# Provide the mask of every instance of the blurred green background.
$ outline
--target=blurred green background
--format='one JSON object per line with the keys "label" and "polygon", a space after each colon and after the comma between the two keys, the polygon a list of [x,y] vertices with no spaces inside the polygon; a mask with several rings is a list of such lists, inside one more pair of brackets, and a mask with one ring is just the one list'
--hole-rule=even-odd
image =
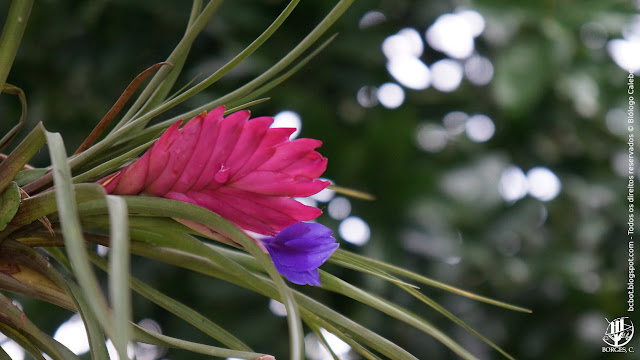
{"label": "blurred green background", "polygon": [[[378,200],[371,202],[324,193],[313,201],[326,212],[319,220],[334,229],[344,248],[395,264],[464,289],[532,309],[534,314],[517,313],[425,287],[423,291],[519,359],[576,359],[633,358],[622,354],[606,355],[601,352],[607,320],[628,315],[640,325],[640,318],[626,312],[627,242],[626,230],[627,69],[640,70],[640,17],[637,4],[626,1],[378,1],[357,1],[331,30],[340,34],[332,44],[291,79],[267,94],[272,99],[251,109],[254,115],[277,115],[301,120],[301,136],[322,139],[321,153],[330,160],[325,176],[340,185],[373,193]],[[69,152],[76,148],[139,72],[166,58],[183,33],[191,6],[181,1],[37,1],[8,82],[26,91],[28,104],[28,129],[41,120],[50,131],[62,132]],[[135,258],[134,274],[220,323],[257,350],[287,357],[287,322],[270,311],[269,301],[240,288],[166,265]],[[195,43],[177,87],[212,73],[258,36],[286,5],[286,1],[226,1]],[[333,7],[333,2],[303,1],[273,38],[233,72],[159,121],[217,98],[257,76],[290,50]],[[347,299],[315,289],[307,289],[319,299],[405,347],[420,359],[452,359],[456,356],[439,343],[421,333]],[[325,265],[326,269],[355,284],[404,305],[431,321],[482,359],[500,358],[491,348],[410,297],[375,279]],[[154,319],[166,334],[202,342],[207,337],[164,311],[135,296],[135,320]],[[51,335],[71,314],[51,306],[19,297],[28,315]],[[19,116],[19,102],[6,94],[0,98],[0,134],[11,128]],[[162,356],[168,359],[198,358],[184,352],[170,351]],[[45,149],[32,162],[37,166],[49,165]],[[0,3],[0,19],[3,24],[10,2]],[[640,348],[640,334],[628,345]],[[309,359],[323,359],[312,352]]]}

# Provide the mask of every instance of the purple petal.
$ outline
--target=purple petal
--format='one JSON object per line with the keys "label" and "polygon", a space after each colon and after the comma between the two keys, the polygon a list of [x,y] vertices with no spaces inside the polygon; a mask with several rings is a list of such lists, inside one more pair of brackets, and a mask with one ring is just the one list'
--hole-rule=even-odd
{"label": "purple petal", "polygon": [[328,260],[335,250],[339,247],[332,236],[332,231],[323,225],[315,223],[304,223],[300,222],[283,229],[277,236],[266,238],[261,240],[269,253],[275,266],[280,273],[286,276],[289,281],[299,284],[319,285],[318,267]]}

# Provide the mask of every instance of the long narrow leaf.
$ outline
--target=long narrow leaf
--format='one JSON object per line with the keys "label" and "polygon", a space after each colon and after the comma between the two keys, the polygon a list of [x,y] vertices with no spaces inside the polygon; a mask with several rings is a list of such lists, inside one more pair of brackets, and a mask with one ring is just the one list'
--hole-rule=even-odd
{"label": "long narrow leaf", "polygon": [[108,360],[110,359],[106,345],[104,333],[97,318],[95,316],[88,301],[85,297],[83,292],[76,284],[69,280],[67,280],[67,285],[72,292],[75,300],[78,311],[82,318],[87,334],[90,347],[91,359],[94,360]]}
{"label": "long narrow leaf", "polygon": [[115,333],[112,340],[121,358],[126,358],[127,354],[127,345],[130,339],[130,329],[129,325],[132,315],[130,294],[128,284],[129,271],[130,267],[129,250],[128,213],[126,202],[117,196],[108,195],[106,200],[109,211],[111,244],[109,274],[109,293],[114,315],[114,327]]}
{"label": "long narrow leaf", "polygon": [[145,329],[139,326],[135,325],[134,330],[135,337],[137,341],[152,344],[183,349],[196,353],[212,356],[229,358],[250,359],[257,359],[267,355],[265,354],[226,349],[187,341],[164,335]]}
{"label": "long narrow leaf", "polygon": [[112,321],[109,315],[107,303],[101,291],[94,273],[89,262],[84,244],[84,240],[79,220],[70,170],[66,160],[67,156],[61,136],[57,133],[46,132],[47,141],[52,162],[56,199],[60,219],[60,223],[70,261],[79,283],[86,297],[91,299],[91,308],[107,333],[112,339],[115,335]]}
{"label": "long narrow leaf", "polygon": [[[320,325],[328,330],[332,326],[337,327],[352,338],[390,358],[401,360],[416,360],[416,358],[400,347],[363,326],[310,298],[298,292],[294,291],[303,318],[308,319],[310,313],[323,319],[327,323]],[[234,283],[240,286],[246,286],[236,278],[228,275],[219,267],[197,254],[189,254],[173,249],[169,249],[154,245],[132,242],[132,252],[139,255],[178,266]],[[280,296],[272,284],[265,283],[257,290],[264,295],[280,301]],[[236,260],[243,258],[249,260],[246,262],[253,262],[256,269],[260,268],[253,258],[245,254],[238,253]],[[100,237],[94,237],[88,239],[100,242]]]}
{"label": "long narrow leaf", "polygon": [[65,359],[63,360],[80,359],[68,349],[45,333],[32,323],[30,319],[6,297],[0,293],[0,322],[4,322],[12,327],[28,340],[42,351],[54,359]]}
{"label": "long narrow leaf", "polygon": [[6,188],[15,177],[23,168],[23,167],[37,152],[45,143],[45,129],[40,122],[29,134],[11,153],[5,160],[0,163],[0,193]]}
{"label": "long narrow leaf", "polygon": [[2,152],[10,143],[14,138],[22,127],[27,115],[27,108],[26,97],[24,92],[21,88],[8,84],[4,84],[4,88],[0,88],[3,92],[11,94],[18,96],[21,106],[22,111],[21,116],[17,124],[3,136],[0,140],[0,152]]}
{"label": "long narrow leaf", "polygon": [[[8,338],[16,343],[30,355],[37,360],[45,360],[41,350],[33,343],[14,328],[4,323],[0,322],[0,333],[4,334]],[[8,360],[12,360],[10,356]]]}
{"label": "long narrow leaf", "polygon": [[430,286],[442,289],[453,293],[496,306],[521,312],[531,313],[532,311],[528,309],[488,298],[451,286],[412,272],[402,268],[380,261],[352,253],[344,250],[338,249],[333,255],[331,259],[341,260],[347,263],[352,263],[355,261],[373,266],[392,274],[402,277]]}
{"label": "long narrow leaf", "polygon": [[[194,326],[213,338],[232,349],[252,352],[251,348],[238,339],[222,327],[214,323],[191,308],[165,295],[149,286],[143,282],[133,277],[129,277],[130,286],[135,291],[146,298]],[[103,270],[107,270],[106,261],[95,254],[90,254],[92,262]]]}
{"label": "long narrow leaf", "polygon": [[[174,64],[179,63],[181,57],[186,56],[185,54],[189,52],[191,45],[199,33],[203,30],[205,26],[221,4],[223,0],[211,0],[204,9],[198,16],[195,21],[189,20],[190,25],[181,40],[167,59],[166,62]],[[114,135],[115,132],[127,123],[149,98],[155,90],[159,88],[172,70],[173,69],[163,68],[155,75],[129,110],[115,127],[110,135]]]}
{"label": "long narrow leaf", "polygon": [[4,85],[11,68],[28,21],[33,3],[33,0],[25,0],[21,1],[13,1],[6,16],[6,21],[0,37],[0,89],[4,88]]}

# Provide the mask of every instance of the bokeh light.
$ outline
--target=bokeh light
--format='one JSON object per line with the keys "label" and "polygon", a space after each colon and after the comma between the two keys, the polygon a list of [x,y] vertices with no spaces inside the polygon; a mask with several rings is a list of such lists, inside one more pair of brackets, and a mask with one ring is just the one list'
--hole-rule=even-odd
{"label": "bokeh light", "polygon": [[465,75],[470,82],[476,85],[481,86],[486,85],[492,80],[494,73],[494,68],[492,62],[488,58],[478,55],[474,55],[465,61],[464,68]]}
{"label": "bokeh light", "polygon": [[373,86],[362,86],[358,91],[356,95],[356,100],[362,107],[367,108],[375,107],[378,103],[377,94],[377,88]]}
{"label": "bokeh light", "polygon": [[622,32],[623,38],[609,40],[607,44],[607,49],[611,57],[619,67],[626,71],[636,72],[640,70],[640,14],[636,14],[629,25],[624,28]]}
{"label": "bokeh light", "polygon": [[478,11],[467,9],[469,10],[456,11],[456,14],[465,20],[469,26],[471,34],[474,38],[480,36],[483,32],[485,28],[486,23],[484,18]]}
{"label": "bokeh light", "polygon": [[580,27],[580,37],[585,46],[593,50],[597,50],[602,48],[606,43],[608,35],[607,31],[605,27],[599,23],[595,22],[590,22],[585,24]]}
{"label": "bokeh light", "polygon": [[415,57],[408,56],[404,57],[395,57],[389,60],[386,66],[389,73],[402,85],[408,88],[416,90],[422,90],[428,88],[431,82],[431,72],[425,63]]}
{"label": "bokeh light", "polygon": [[458,62],[450,59],[442,59],[431,65],[432,80],[433,86],[436,89],[443,92],[452,92],[458,88],[463,78],[463,68]]}
{"label": "bokeh light", "polygon": [[435,22],[427,29],[425,36],[428,43],[433,49],[440,51],[453,58],[462,59],[469,57],[473,53],[474,47],[474,42],[472,30],[468,21],[463,17],[457,14],[443,14],[437,18]]}
{"label": "bokeh light", "polygon": [[511,165],[504,169],[500,177],[499,184],[499,192],[506,202],[514,202],[526,196],[528,192],[528,185],[527,178],[524,173],[518,166]]}
{"label": "bokeh light", "polygon": [[446,130],[442,127],[438,125],[427,123],[425,123],[418,126],[416,133],[416,141],[419,148],[427,152],[438,152],[444,149],[447,143],[447,139],[448,135]]}
{"label": "bokeh light", "polygon": [[542,201],[550,201],[559,195],[562,186],[559,178],[550,170],[544,167],[534,167],[527,172],[527,176],[529,192],[530,195]]}
{"label": "bokeh light", "polygon": [[388,60],[399,57],[413,57],[418,58],[423,54],[424,48],[423,42],[419,32],[412,28],[407,28],[400,30],[397,34],[387,37],[382,44],[382,51]]}
{"label": "bokeh light", "polygon": [[15,360],[21,360],[25,359],[26,354],[23,348],[18,344],[14,341],[6,337],[4,334],[0,333],[0,348],[6,352],[10,359]]}
{"label": "bokeh light", "polygon": [[274,116],[274,121],[271,127],[276,128],[294,128],[297,130],[291,134],[290,137],[291,140],[295,139],[299,134],[302,127],[302,123],[301,118],[299,114],[293,111],[286,110],[280,112]]}
{"label": "bokeh light", "polygon": [[346,241],[352,244],[356,245],[361,246],[365,244],[369,241],[370,237],[370,229],[368,224],[362,219],[355,216],[351,216],[344,219],[339,225],[338,232],[341,238]]}
{"label": "bokeh light", "polygon": [[341,220],[347,217],[351,212],[351,203],[348,198],[340,196],[336,197],[329,202],[327,209],[327,211],[330,217],[336,220]]}
{"label": "bokeh light", "polygon": [[[329,202],[335,195],[335,191],[329,188],[326,188],[316,194],[311,196],[312,199],[321,202]],[[334,184],[335,183],[331,180],[324,178],[319,178],[319,179],[324,181],[328,181],[332,184]]]}
{"label": "bokeh light", "polygon": [[81,317],[79,314],[74,314],[66,321],[60,325],[54,334],[54,339],[61,343],[72,351],[74,354],[79,355],[86,353],[90,350],[88,339],[85,327]]}
{"label": "bokeh light", "polygon": [[442,121],[445,128],[449,136],[453,137],[462,134],[465,130],[465,125],[469,117],[465,112],[459,111],[453,111],[448,113],[443,117]]}
{"label": "bokeh light", "polygon": [[481,114],[477,114],[472,116],[468,119],[466,123],[465,128],[466,133],[470,140],[477,142],[485,142],[492,138],[495,132],[495,126],[492,120],[488,116]]}
{"label": "bokeh light", "polygon": [[[317,334],[313,333],[309,333],[304,339],[306,356],[311,360],[331,360],[334,359],[324,346]],[[320,332],[328,345],[331,349],[338,357],[340,359],[345,360],[349,359],[348,355],[351,350],[350,346],[335,335],[321,328]]]}
{"label": "bokeh light", "polygon": [[[134,346],[135,358],[137,360],[153,360],[158,359],[166,353],[167,349],[163,347],[155,345],[137,342]],[[139,321],[138,325],[143,328],[156,333],[162,334],[162,328],[158,322],[150,318],[146,318]]]}
{"label": "bokeh light", "polygon": [[378,25],[386,21],[386,16],[382,12],[375,10],[370,10],[365,13],[361,18],[358,25],[360,29],[364,29]]}
{"label": "bokeh light", "polygon": [[276,300],[272,299],[270,299],[269,304],[268,306],[270,311],[275,315],[279,317],[286,317],[287,315],[287,311],[285,305],[280,302]]}
{"label": "bokeh light", "polygon": [[385,107],[389,109],[393,109],[397,108],[402,105],[405,99],[405,94],[403,89],[398,85],[394,83],[385,83],[379,87],[377,94],[379,102]]}

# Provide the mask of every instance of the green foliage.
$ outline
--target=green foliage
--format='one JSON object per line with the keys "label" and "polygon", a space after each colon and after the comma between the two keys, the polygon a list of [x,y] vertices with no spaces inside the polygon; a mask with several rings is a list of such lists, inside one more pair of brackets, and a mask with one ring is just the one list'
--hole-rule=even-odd
{"label": "green foliage", "polygon": [[[20,244],[39,249],[17,264],[19,273],[9,276],[0,272],[0,286],[22,301],[24,312],[16,310],[3,298],[8,321],[0,321],[0,331],[38,359],[42,350],[56,359],[70,355],[50,338],[69,308],[80,313],[90,335],[91,359],[108,358],[103,339],[111,337],[122,355],[127,338],[172,347],[170,358],[192,358],[194,353],[251,358],[264,351],[282,358],[301,358],[302,338],[309,330],[326,342],[321,327],[338,336],[364,358],[495,358],[506,352],[520,359],[601,359],[598,323],[624,313],[624,232],[624,180],[616,172],[614,159],[626,146],[626,140],[608,128],[609,111],[624,105],[626,73],[612,62],[605,46],[590,49],[583,40],[585,24],[595,23],[604,29],[604,41],[618,37],[634,11],[630,2],[523,2],[484,0],[468,3],[486,18],[486,31],[475,40],[476,51],[492,61],[496,74],[487,86],[476,86],[465,79],[454,93],[407,89],[405,103],[398,109],[359,106],[355,96],[360,88],[391,82],[380,46],[385,38],[408,26],[422,34],[439,15],[454,11],[458,2],[353,2],[343,2],[333,11],[331,2],[194,2],[192,9],[174,1],[64,2],[0,6],[0,19],[11,28],[6,52],[0,45],[0,71],[9,73],[3,92],[19,96],[0,96],[0,147],[10,156],[0,164],[0,188],[16,183],[29,193],[1,235],[0,266],[13,261]],[[218,227],[229,225],[188,205],[153,199],[106,197],[99,186],[86,184],[110,173],[141,154],[170,123],[222,104],[268,115],[289,108],[303,117],[302,136],[323,140],[322,154],[330,159],[326,176],[342,186],[372,193],[377,201],[352,200],[352,213],[369,222],[372,241],[361,248],[344,243],[322,272],[323,290],[289,286],[276,275],[270,263],[241,234],[250,253],[217,245],[197,237],[171,219],[178,212]],[[417,131],[424,125],[442,126],[442,118],[453,110],[489,115],[497,127],[492,140],[476,144],[463,135],[448,139],[441,152],[423,152],[417,144]],[[527,169],[543,165],[557,174],[563,184],[561,195],[548,203],[529,197],[512,202],[503,201],[496,190],[499,174],[508,164]],[[171,61],[145,83],[94,146],[74,157],[68,158],[138,73],[165,60]],[[125,324],[148,316],[159,321],[167,338]],[[290,307],[289,324],[267,312],[268,298],[281,300]],[[386,21],[359,29],[358,22],[368,10],[381,10]],[[11,14],[19,10],[30,19],[24,35]],[[430,66],[444,55],[428,48],[421,59]],[[97,255],[94,244],[113,246],[108,260]],[[20,282],[30,278],[47,291],[34,291]],[[318,220],[338,230],[338,221],[325,215]],[[24,329],[17,326],[22,315],[31,320]],[[54,158],[59,172],[45,174]],[[524,309],[492,298],[534,309],[531,315]],[[51,271],[32,264],[52,263]],[[338,36],[323,35],[330,25]],[[53,234],[39,220],[52,222]],[[64,142],[45,129],[64,135]],[[27,162],[39,169],[22,168]]]}
{"label": "green foliage", "polygon": [[[290,359],[304,359],[304,324],[329,347],[322,328],[337,336],[365,358],[418,359],[411,352],[350,317],[343,315],[314,298],[323,293],[334,293],[352,299],[366,308],[374,309],[433,338],[462,358],[475,359],[475,355],[424,317],[391,300],[323,271],[321,277],[324,291],[290,287],[279,274],[267,254],[243,231],[216,214],[194,205],[161,198],[107,195],[100,185],[88,183],[119,169],[146,149],[161,132],[178,118],[188,118],[221,104],[228,104],[231,111],[263,102],[259,98],[293,75],[335,39],[335,35],[315,45],[352,4],[353,0],[342,0],[301,40],[263,72],[247,82],[180,114],[182,102],[195,99],[244,62],[270,39],[291,15],[299,1],[293,0],[266,30],[228,62],[196,85],[187,85],[170,97],[171,90],[179,80],[189,54],[222,2],[213,0],[204,6],[194,0],[184,35],[164,62],[150,68],[134,80],[73,156],[69,157],[61,133],[47,131],[39,122],[0,164],[0,289],[34,300],[47,302],[80,314],[88,335],[91,359],[109,359],[105,339],[111,339],[120,358],[127,358],[129,342],[135,341],[212,356],[251,359],[267,356],[256,352],[229,331],[233,326],[219,324],[187,305],[130,274],[138,261],[132,255],[152,261],[151,269],[158,264],[170,264],[179,274],[183,268],[204,275],[207,281],[218,279],[254,294],[282,302],[287,312]],[[374,277],[395,286],[438,312],[509,358],[508,354],[407,281],[411,279],[458,294],[516,310],[523,309],[475,295],[384,263],[341,250],[334,263],[334,268],[345,268]],[[31,309],[20,310],[4,293],[0,295],[0,331],[35,358],[42,358],[41,352],[54,359],[79,358],[32,322]],[[134,322],[138,308],[131,290],[200,330],[207,340],[190,341],[147,330]],[[0,66],[11,68],[31,7],[29,2],[15,1],[8,15],[0,44]],[[242,250],[211,244],[173,219],[197,222],[233,240]],[[22,111],[20,121],[2,140],[3,147],[15,136],[26,117],[25,93],[17,87],[6,85],[4,91],[19,95]],[[36,169],[26,166],[46,143],[51,167]],[[143,81],[156,72],[114,127],[110,124]],[[90,5],[83,9],[85,21],[91,21],[101,9]],[[370,195],[336,186],[334,190],[366,199]],[[97,255],[96,244],[109,247],[109,261]],[[269,327],[256,324],[251,331],[274,336]],[[175,112],[174,117],[149,126],[150,122],[168,112]],[[96,266],[106,272],[106,294],[102,288],[103,276],[94,271]],[[211,340],[225,347],[208,345]],[[267,347],[267,352],[283,350]],[[47,86],[34,88],[46,92]],[[52,258],[42,257],[43,251]]]}

